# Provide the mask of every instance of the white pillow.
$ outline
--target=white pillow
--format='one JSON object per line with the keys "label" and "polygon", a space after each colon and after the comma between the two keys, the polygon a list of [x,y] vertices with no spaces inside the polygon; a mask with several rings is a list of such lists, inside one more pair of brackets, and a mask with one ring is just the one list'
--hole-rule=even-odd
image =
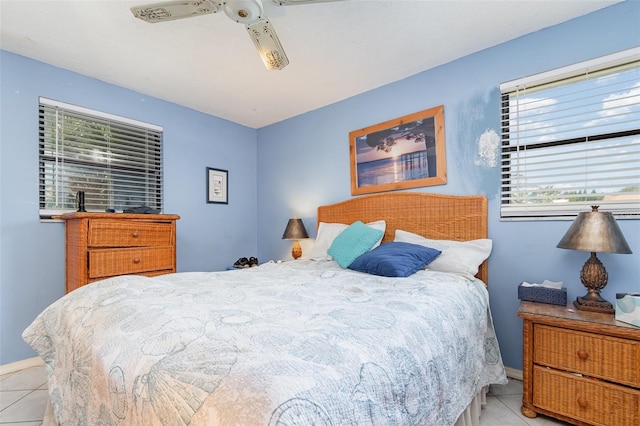
{"label": "white pillow", "polygon": [[[320,222],[319,224],[315,243],[309,255],[309,258],[315,260],[331,260],[332,258],[327,254],[327,250],[331,247],[333,240],[349,226],[345,224]],[[383,230],[383,238],[386,227],[386,221],[382,220],[365,224],[375,229]],[[380,245],[382,238],[372,247],[374,248]]]}
{"label": "white pillow", "polygon": [[473,276],[477,274],[479,266],[489,257],[492,249],[492,240],[488,239],[480,239],[462,242],[449,240],[431,240],[410,232],[400,230],[396,230],[394,241],[405,242],[424,246],[436,249],[441,251],[440,255],[428,265],[426,269],[435,271],[461,273]]}

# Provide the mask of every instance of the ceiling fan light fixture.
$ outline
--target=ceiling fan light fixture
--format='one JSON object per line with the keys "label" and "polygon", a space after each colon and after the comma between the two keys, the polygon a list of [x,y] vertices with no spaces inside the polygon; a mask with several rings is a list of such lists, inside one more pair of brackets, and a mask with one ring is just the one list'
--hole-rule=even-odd
{"label": "ceiling fan light fixture", "polygon": [[280,70],[289,64],[288,59],[271,23],[268,20],[260,19],[254,23],[247,24],[246,28],[265,65],[268,70]]}
{"label": "ceiling fan light fixture", "polygon": [[262,17],[263,11],[263,5],[261,0],[228,0],[224,2],[223,8],[224,12],[228,17],[236,22],[246,24],[252,23],[257,21]]}

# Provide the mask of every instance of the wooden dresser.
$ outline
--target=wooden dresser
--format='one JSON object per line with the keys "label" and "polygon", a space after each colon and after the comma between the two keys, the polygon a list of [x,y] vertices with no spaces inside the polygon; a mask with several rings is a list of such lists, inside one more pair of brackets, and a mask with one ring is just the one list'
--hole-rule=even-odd
{"label": "wooden dresser", "polygon": [[114,276],[129,274],[152,276],[176,272],[176,221],[180,219],[178,215],[107,213],[82,213],[74,212],[59,216],[65,221],[66,247],[66,292],[68,293],[88,283]]}
{"label": "wooden dresser", "polygon": [[539,413],[554,417],[577,425],[628,426],[640,426],[640,328],[615,320],[614,315],[576,310],[571,306],[566,307],[532,302],[522,302],[518,314],[523,320],[523,401],[521,411],[526,417],[535,417]]}

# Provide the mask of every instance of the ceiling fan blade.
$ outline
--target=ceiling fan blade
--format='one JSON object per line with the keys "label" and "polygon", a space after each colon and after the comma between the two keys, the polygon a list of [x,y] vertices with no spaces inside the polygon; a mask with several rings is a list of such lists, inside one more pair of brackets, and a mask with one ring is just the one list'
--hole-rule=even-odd
{"label": "ceiling fan blade", "polygon": [[280,70],[289,64],[288,59],[279,40],[271,23],[265,19],[260,19],[255,22],[247,24],[246,28],[260,55],[267,69],[272,70]]}
{"label": "ceiling fan blade", "polygon": [[131,11],[135,17],[150,23],[155,23],[216,13],[222,9],[223,1],[213,0],[175,0],[132,7]]}
{"label": "ceiling fan blade", "polygon": [[330,2],[341,1],[345,1],[343,0],[271,0],[271,2],[277,5],[282,6],[313,3]]}

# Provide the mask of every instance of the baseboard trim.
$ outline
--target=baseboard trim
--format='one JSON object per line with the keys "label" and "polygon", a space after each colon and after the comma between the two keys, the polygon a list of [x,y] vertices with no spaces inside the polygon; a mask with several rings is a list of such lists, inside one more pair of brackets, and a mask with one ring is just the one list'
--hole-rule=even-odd
{"label": "baseboard trim", "polygon": [[522,370],[518,370],[510,367],[505,367],[505,370],[507,377],[522,381],[523,379],[523,374]]}
{"label": "baseboard trim", "polygon": [[0,375],[11,373],[32,367],[43,366],[45,362],[39,357],[35,357],[26,359],[3,365],[0,365]]}

